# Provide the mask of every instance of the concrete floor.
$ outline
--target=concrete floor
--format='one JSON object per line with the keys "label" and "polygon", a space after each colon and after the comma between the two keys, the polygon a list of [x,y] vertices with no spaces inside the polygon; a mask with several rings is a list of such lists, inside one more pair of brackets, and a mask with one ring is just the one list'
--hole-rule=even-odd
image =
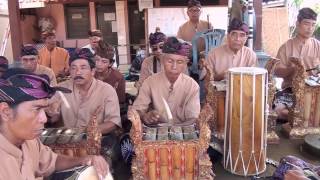
{"label": "concrete floor", "polygon": [[[303,150],[303,140],[291,140],[284,137],[281,137],[280,142],[280,144],[276,145],[268,145],[267,148],[267,158],[269,158],[278,161],[281,159],[279,158],[289,155],[293,155],[315,165],[320,165],[320,157],[318,157],[314,156]],[[252,179],[249,177],[243,177],[235,175],[232,174],[225,170],[224,169],[221,163],[222,162],[217,162],[215,163],[214,164],[214,171],[216,175],[216,176],[215,180],[229,180],[248,179]],[[274,167],[268,166],[266,172],[262,174],[262,176],[266,175],[267,176],[272,175],[272,174],[275,169]]]}

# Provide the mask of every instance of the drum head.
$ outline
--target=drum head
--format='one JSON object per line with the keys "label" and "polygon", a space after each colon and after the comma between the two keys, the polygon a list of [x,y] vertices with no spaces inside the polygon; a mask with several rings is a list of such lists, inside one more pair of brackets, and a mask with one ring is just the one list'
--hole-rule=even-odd
{"label": "drum head", "polygon": [[262,74],[266,74],[267,72],[267,70],[263,68],[253,67],[233,67],[235,68],[230,68],[228,71],[232,74],[248,74],[253,75]]}
{"label": "drum head", "polygon": [[77,180],[99,180],[99,177],[95,169],[91,166],[88,167],[80,173],[78,177],[77,176]]}

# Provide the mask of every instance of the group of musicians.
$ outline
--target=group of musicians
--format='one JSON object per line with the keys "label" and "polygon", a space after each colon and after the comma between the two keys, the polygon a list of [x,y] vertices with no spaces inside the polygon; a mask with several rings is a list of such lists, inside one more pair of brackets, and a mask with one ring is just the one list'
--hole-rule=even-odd
{"label": "group of musicians", "polygon": [[[31,44],[21,48],[21,68],[8,68],[8,60],[4,57],[0,58],[1,77],[0,86],[0,153],[2,160],[0,167],[0,179],[34,179],[50,175],[55,171],[59,171],[81,165],[93,165],[101,176],[105,176],[109,170],[107,162],[100,156],[70,157],[54,153],[49,147],[43,145],[38,138],[41,134],[49,116],[50,122],[62,120],[65,127],[72,128],[82,128],[87,126],[93,112],[97,113],[98,128],[102,134],[108,136],[122,126],[119,105],[125,101],[124,89],[125,83],[122,75],[112,67],[114,60],[113,48],[103,42],[101,32],[97,31],[90,31],[90,48],[83,48],[75,51],[69,55],[66,51],[56,46],[54,33],[44,33],[45,46],[39,52]],[[168,37],[160,32],[152,33],[149,38],[152,52],[152,56],[148,57],[142,64],[141,75],[138,84],[138,94],[132,106],[139,114],[144,124],[148,126],[155,126],[163,124],[178,125],[186,125],[193,124],[199,116],[201,107],[198,83],[188,75],[188,65],[191,55],[191,44],[189,43],[196,32],[204,31],[213,26],[209,23],[200,20],[201,8],[200,2],[196,0],[189,0],[187,13],[190,19],[180,27],[176,37]],[[277,76],[284,78],[283,87],[290,92],[290,83],[296,69],[295,65],[290,62],[289,57],[298,57],[307,70],[320,64],[320,42],[312,37],[316,26],[317,15],[311,8],[304,8],[299,11],[296,24],[298,34],[281,46],[277,56],[281,61],[275,71]],[[228,69],[232,67],[251,67],[257,65],[257,56],[253,51],[245,46],[248,36],[249,28],[247,24],[238,19],[232,19],[229,25],[225,42],[220,46],[210,50],[206,60],[208,67],[215,73],[214,80],[219,81],[225,79]],[[287,179],[304,179],[304,175],[298,169],[285,175]],[[287,105],[278,103],[275,108],[281,117],[285,117]],[[69,74],[69,79],[57,84],[56,77],[61,77]],[[171,118],[166,111],[166,102],[173,116]],[[201,73],[206,74],[203,68]]]}

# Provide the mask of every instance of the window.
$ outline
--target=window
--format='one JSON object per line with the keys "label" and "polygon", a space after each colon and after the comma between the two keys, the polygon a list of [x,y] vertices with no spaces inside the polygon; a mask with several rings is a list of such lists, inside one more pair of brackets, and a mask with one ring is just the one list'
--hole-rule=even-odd
{"label": "window", "polygon": [[67,5],[65,6],[66,24],[67,34],[67,38],[72,39],[84,39],[88,38],[88,31],[90,28],[89,12],[89,8],[88,5],[81,5],[73,6]]}

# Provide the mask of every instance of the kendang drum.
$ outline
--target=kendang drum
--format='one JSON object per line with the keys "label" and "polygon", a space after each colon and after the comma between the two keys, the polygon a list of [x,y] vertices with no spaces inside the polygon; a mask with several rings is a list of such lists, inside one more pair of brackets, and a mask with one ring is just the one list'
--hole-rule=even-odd
{"label": "kendang drum", "polygon": [[227,100],[227,110],[225,122],[224,160],[224,168],[234,174],[246,176],[259,174],[265,171],[266,165],[266,148],[267,118],[265,112],[267,108],[266,102],[267,88],[266,83],[268,82],[267,77],[267,72],[265,69],[252,67],[240,67],[229,69],[228,79]]}
{"label": "kendang drum", "polygon": [[185,126],[172,126],[150,127],[142,125],[138,113],[131,108],[128,113],[128,117],[133,123],[133,127],[131,131],[130,136],[134,145],[135,155],[132,161],[132,167],[133,179],[138,180],[147,180],[170,179],[176,180],[187,179],[203,179],[212,177],[211,169],[212,165],[206,152],[209,145],[210,135],[210,131],[206,123],[210,117],[209,112],[207,116],[200,117],[199,119],[206,118],[204,122],[200,120],[197,124]]}
{"label": "kendang drum", "polygon": [[63,180],[61,179],[70,180],[113,180],[111,173],[108,173],[104,178],[99,176],[94,167],[92,166],[79,166],[81,167],[77,167],[63,171],[57,172],[53,174],[50,178],[50,180]]}

